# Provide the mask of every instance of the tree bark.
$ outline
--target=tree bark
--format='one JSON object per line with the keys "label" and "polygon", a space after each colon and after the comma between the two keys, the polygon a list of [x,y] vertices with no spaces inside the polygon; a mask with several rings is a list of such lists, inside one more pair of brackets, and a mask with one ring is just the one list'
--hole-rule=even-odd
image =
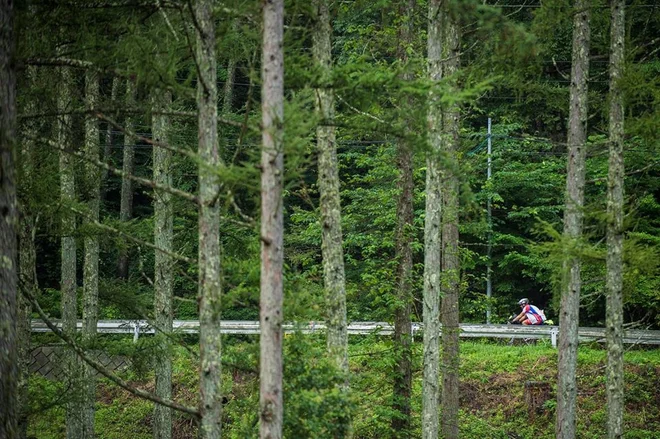
{"label": "tree bark", "polygon": [[[20,173],[18,179],[19,227],[18,255],[19,291],[25,289],[31,291],[37,297],[36,252],[35,244],[36,222],[31,204],[34,176],[34,164],[35,144],[33,139],[38,128],[37,124],[33,119],[25,122],[22,129],[23,133],[21,145],[20,166]],[[20,362],[19,363],[19,392],[20,398],[19,437],[22,439],[27,437],[29,397],[29,365],[31,358],[31,305],[22,293],[18,299],[18,333]],[[35,67],[29,66],[27,70],[28,83],[33,86],[36,82],[37,74]],[[26,104],[25,113],[35,112],[37,106],[35,100],[31,99]]]}
{"label": "tree bark", "polygon": [[[439,430],[439,346],[440,326],[441,224],[442,203],[440,173],[440,156],[442,149],[442,108],[439,94],[432,89],[428,98],[428,131],[429,153],[427,154],[425,223],[424,240],[424,273],[423,318],[424,327],[423,344],[422,439],[437,439]],[[428,33],[427,46],[429,79],[434,82],[441,80],[443,75],[442,62],[442,49],[443,45],[442,32],[442,0],[430,0],[428,12]]]}
{"label": "tree bark", "polygon": [[[313,37],[313,49],[315,61],[322,75],[322,86],[316,89],[316,111],[319,118],[330,123],[318,126],[316,131],[318,158],[318,179],[320,198],[324,283],[326,299],[327,343],[328,354],[336,367],[346,378],[343,391],[348,392],[348,376],[349,372],[347,351],[348,345],[346,307],[345,275],[341,218],[340,185],[336,145],[336,132],[332,122],[335,112],[335,99],[334,92],[329,84],[332,71],[332,58],[331,54],[332,32],[329,0],[315,0],[313,5],[316,15],[316,24]],[[351,425],[347,425],[347,435]]]}
{"label": "tree bark", "polygon": [[17,260],[17,241],[16,234],[18,218],[16,200],[15,166],[14,158],[16,139],[16,79],[14,53],[13,0],[0,0],[0,249],[2,260],[0,267],[0,437],[10,439],[18,438],[19,383],[19,351],[17,336],[17,323],[18,313],[16,264]]}
{"label": "tree bark", "polygon": [[[97,331],[98,313],[99,250],[99,239],[95,233],[84,237],[83,302],[83,319],[82,332],[83,342],[88,345],[93,343]],[[99,159],[100,142],[98,120],[94,115],[90,114],[85,118],[85,155],[89,160],[85,165],[85,191],[88,213],[84,220],[85,224],[92,224],[99,221],[100,195],[100,173],[98,167],[92,163]],[[96,387],[95,370],[86,364],[84,368],[83,393],[83,438],[95,438],[94,422]],[[99,96],[99,81],[98,74],[89,70],[86,74],[85,92],[87,108],[92,109],[96,107]]]}
{"label": "tree bark", "polygon": [[[125,124],[126,132],[124,140],[123,159],[122,170],[123,174],[121,188],[120,211],[120,221],[127,222],[131,220],[133,215],[133,180],[128,177],[133,175],[134,171],[135,141],[135,137],[129,133],[133,133],[135,124],[132,116],[128,114],[125,120]],[[129,268],[128,247],[120,248],[118,263],[118,274],[120,278],[127,279],[129,274]],[[135,104],[136,94],[136,84],[130,79],[126,81],[126,107],[133,108]]]}
{"label": "tree bark", "polygon": [[608,423],[608,439],[619,439],[623,438],[624,386],[623,336],[623,253],[624,231],[623,227],[624,189],[624,109],[623,94],[620,83],[624,62],[625,30],[625,0],[611,0],[610,81],[609,158],[607,213],[607,279],[606,283],[607,299],[607,315],[606,328],[608,352],[607,379]]}
{"label": "tree bark", "polygon": [[[575,242],[579,241],[582,235],[587,129],[587,86],[589,62],[590,32],[589,20],[590,16],[589,0],[576,0],[573,28],[573,38],[568,137],[568,155],[565,209],[564,220],[564,236]],[[567,251],[564,261],[560,311],[560,328],[558,346],[558,371],[556,434],[558,439],[574,439],[576,422],[575,417],[577,391],[576,376],[581,279],[580,272],[581,263],[578,256]]]}
{"label": "tree bark", "polygon": [[[223,99],[222,114],[226,115],[232,112],[232,106],[234,95],[234,87],[236,67],[236,60],[232,57],[228,60],[227,69],[227,78],[223,90]],[[233,26],[234,31],[238,26]]]}
{"label": "tree bark", "polygon": [[[173,259],[167,254],[173,251],[173,207],[171,193],[154,190],[154,245],[166,252],[155,250],[154,275],[154,320],[157,330],[163,333],[159,337],[161,346],[155,361],[155,393],[159,398],[172,399],[172,362],[169,354],[170,340],[167,335],[171,334],[173,327],[172,297],[173,293]],[[172,152],[166,149],[153,146],[153,180],[162,185],[172,186],[171,166],[172,162]],[[172,439],[172,409],[155,403],[154,410],[153,439]],[[152,131],[154,140],[159,143],[168,143],[168,133],[169,117],[155,114],[152,118]],[[153,113],[170,110],[172,97],[169,92],[157,90],[152,97]]]}
{"label": "tree bark", "polygon": [[[394,341],[395,359],[393,374],[394,390],[392,427],[396,438],[411,438],[411,422],[410,418],[411,408],[410,399],[412,391],[412,324],[411,319],[412,297],[412,242],[414,238],[413,223],[413,172],[412,168],[413,152],[411,145],[403,139],[397,143],[397,168],[398,172],[397,189],[398,195],[396,216],[395,251],[397,295],[396,306],[394,310]],[[413,41],[413,20],[416,0],[409,0],[400,6],[400,15],[403,19],[399,29],[399,43],[397,49],[397,57],[404,66],[408,61],[408,49]],[[401,77],[401,81],[412,81],[413,75],[407,70]],[[404,97],[403,108],[409,108],[414,104]]]}
{"label": "tree bark", "polygon": [[[75,337],[78,312],[77,311],[76,250],[76,241],[74,236],[76,229],[75,217],[71,209],[75,199],[75,165],[73,156],[64,150],[70,150],[74,148],[71,116],[65,113],[72,107],[73,83],[73,75],[69,67],[60,67],[60,77],[59,92],[57,102],[60,115],[58,119],[58,144],[64,149],[60,151],[59,157],[61,216],[61,311],[63,332],[70,336]],[[66,360],[66,375],[70,386],[74,389],[67,404],[66,415],[66,427],[67,439],[83,438],[82,424],[81,387],[81,364],[73,351],[69,351]]]}
{"label": "tree bark", "polygon": [[280,439],[282,435],[283,410],[282,357],[283,286],[283,172],[283,125],[284,121],[283,68],[283,26],[284,0],[263,1],[262,108],[261,198],[261,221],[260,336],[260,439]]}
{"label": "tree bark", "polygon": [[196,60],[199,74],[197,87],[198,125],[198,151],[200,160],[199,173],[199,200],[198,241],[200,324],[200,407],[201,419],[200,432],[202,438],[217,439],[221,434],[222,397],[221,388],[221,277],[219,227],[219,207],[216,197],[220,189],[216,172],[220,164],[217,130],[217,99],[215,41],[215,26],[212,14],[213,1],[209,0],[197,0],[194,4],[194,16],[197,32]]}
{"label": "tree bark", "polygon": [[[106,135],[102,161],[105,163],[110,164],[112,159],[112,149],[114,136],[113,133],[113,124],[107,123]],[[115,76],[112,81],[111,96],[111,104],[116,107],[119,91],[120,83],[120,78]],[[100,199],[102,202],[105,198],[107,189],[107,183],[109,172],[107,169],[103,169],[101,173],[101,190]]]}
{"label": "tree bark", "polygon": [[[455,439],[459,437],[459,427],[458,423],[459,405],[459,297],[460,271],[459,238],[459,204],[458,193],[459,189],[457,151],[460,145],[459,132],[459,107],[453,106],[443,112],[443,149],[446,155],[441,173],[442,183],[442,280],[443,296],[441,308],[442,336],[443,348],[442,352],[443,372],[441,433],[445,439]],[[452,89],[458,92],[457,79],[450,77],[458,72],[460,56],[460,29],[450,11],[446,8],[444,18],[445,22],[444,47],[444,75],[449,78]]]}
{"label": "tree bark", "polygon": [[[29,402],[29,366],[31,359],[31,305],[21,294],[18,298],[17,337],[19,341],[19,404],[18,437],[22,439],[27,437]],[[21,211],[19,223],[19,285],[19,291],[23,289],[30,290],[36,297],[38,289],[36,270],[36,253],[35,242],[36,224],[33,217]]]}

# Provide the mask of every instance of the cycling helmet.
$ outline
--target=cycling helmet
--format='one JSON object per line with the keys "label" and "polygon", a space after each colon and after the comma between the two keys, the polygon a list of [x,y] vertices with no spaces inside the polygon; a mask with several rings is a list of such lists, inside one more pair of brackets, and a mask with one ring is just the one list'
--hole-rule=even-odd
{"label": "cycling helmet", "polygon": [[529,304],[529,300],[527,298],[523,298],[518,301],[518,304],[522,306],[523,305],[525,305]]}

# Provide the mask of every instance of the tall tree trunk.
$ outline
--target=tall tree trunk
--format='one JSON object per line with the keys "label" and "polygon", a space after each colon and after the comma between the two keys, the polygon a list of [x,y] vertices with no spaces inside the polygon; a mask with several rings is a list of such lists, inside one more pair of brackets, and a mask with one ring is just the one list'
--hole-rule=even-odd
{"label": "tall tree trunk", "polygon": [[623,250],[624,162],[623,158],[624,136],[624,116],[623,95],[620,83],[624,62],[625,28],[625,0],[611,0],[610,92],[609,138],[609,165],[607,210],[608,216],[607,239],[607,326],[608,364],[607,369],[608,439],[619,439],[623,437],[624,385],[623,338],[623,302],[622,298],[623,276]]}
{"label": "tall tree trunk", "polygon": [[16,191],[14,158],[16,139],[16,80],[14,54],[13,0],[0,0],[0,253],[3,262],[0,266],[0,437],[10,439],[18,438],[19,383],[19,351],[17,336],[17,321],[18,313],[16,264],[17,260],[17,239],[16,234],[18,218],[16,202]]}
{"label": "tall tree trunk", "polygon": [[[69,67],[61,67],[60,72],[60,82],[57,102],[59,115],[58,122],[58,144],[67,151],[61,151],[59,156],[61,215],[61,305],[62,329],[68,336],[75,337],[77,320],[76,242],[75,237],[76,224],[74,215],[70,208],[75,201],[75,165],[73,157],[68,151],[73,148],[72,118],[67,112],[71,111],[74,86],[73,81],[73,75]],[[83,437],[81,397],[81,378],[82,366],[77,356],[73,350],[69,350],[66,362],[67,379],[74,390],[67,405],[66,414],[66,427],[67,439],[77,439]]]}
{"label": "tall tree trunk", "polygon": [[[442,277],[443,298],[441,308],[442,336],[443,350],[442,354],[443,372],[441,433],[445,439],[455,439],[459,437],[458,415],[459,407],[459,287],[460,276],[459,241],[459,204],[458,193],[459,189],[457,152],[460,144],[459,135],[459,109],[453,105],[443,113],[444,134],[443,139],[443,148],[446,154],[446,160],[442,170]],[[457,73],[460,59],[460,31],[452,12],[448,9],[444,16],[445,22],[444,73],[448,78]],[[457,79],[450,79],[453,89],[458,92]]]}
{"label": "tall tree trunk", "polygon": [[[440,172],[440,156],[442,148],[442,109],[439,93],[431,91],[428,98],[428,132],[429,152],[427,156],[424,246],[425,252],[424,256],[423,333],[423,379],[422,412],[422,439],[437,439],[439,428],[439,360],[441,264],[441,216],[442,206]],[[442,0],[430,0],[428,12],[428,37],[427,42],[428,64],[428,75],[430,80],[435,82],[442,80],[442,19],[443,15]]]}
{"label": "tall tree trunk", "polygon": [[[589,0],[576,0],[573,28],[573,38],[568,137],[568,155],[565,209],[564,218],[564,235],[574,241],[580,241],[582,234],[587,130],[587,85],[589,61],[590,33],[589,21],[590,17]],[[577,387],[576,377],[579,315],[581,281],[579,256],[567,253],[564,261],[560,311],[560,327],[558,347],[558,371],[556,434],[558,439],[575,439],[575,418]]]}
{"label": "tall tree trunk", "polygon": [[[412,391],[412,327],[411,318],[412,296],[412,246],[411,242],[414,237],[413,228],[413,172],[412,167],[413,153],[411,145],[403,139],[397,143],[397,168],[398,172],[397,189],[398,195],[396,217],[395,245],[396,281],[398,295],[394,312],[394,339],[395,361],[393,370],[394,390],[392,427],[396,438],[407,438],[411,436],[410,425],[410,399]],[[404,66],[408,61],[407,51],[413,40],[413,20],[416,0],[410,0],[401,5],[399,16],[403,17],[399,32],[399,41],[397,49],[397,57]],[[414,75],[407,71],[402,76],[402,81],[411,81]],[[403,108],[411,107],[412,103],[404,97]]]}
{"label": "tall tree trunk", "polygon": [[[131,220],[133,215],[133,182],[130,177],[134,172],[135,140],[135,136],[128,134],[135,132],[135,124],[132,116],[128,115],[125,120],[125,126],[126,132],[124,141],[123,160],[122,170],[124,174],[122,178],[120,206],[120,221],[127,222]],[[125,247],[121,247],[118,262],[118,276],[127,280],[129,273],[129,266],[128,249]],[[126,81],[126,107],[130,109],[134,108],[136,96],[136,84],[130,79]]]}
{"label": "tall tree trunk", "polygon": [[[234,96],[236,64],[237,64],[235,59],[232,55],[229,60],[227,66],[227,78],[223,90],[223,100],[222,113],[226,115],[232,112],[232,105]],[[232,30],[236,30],[237,25],[232,26]]]}
{"label": "tall tree trunk", "polygon": [[[84,237],[84,248],[85,252],[83,274],[83,317],[82,336],[85,344],[91,344],[96,336],[97,331],[98,313],[99,254],[99,240],[97,235],[91,234]],[[100,171],[94,163],[99,160],[100,142],[98,120],[95,116],[90,114],[85,119],[85,156],[89,160],[85,165],[85,189],[88,208],[87,217],[84,221],[89,225],[99,221],[100,193]],[[95,438],[94,422],[96,387],[95,370],[88,365],[84,365],[83,396],[83,438]],[[96,107],[99,96],[99,79],[97,73],[89,71],[86,75],[85,92],[87,108],[92,109]]]}
{"label": "tall tree trunk", "polygon": [[194,14],[197,32],[196,60],[199,74],[197,87],[198,125],[198,152],[200,157],[199,176],[199,254],[200,351],[201,437],[213,439],[221,437],[222,396],[221,391],[221,276],[219,230],[219,205],[216,198],[220,190],[217,173],[220,164],[217,131],[217,98],[215,40],[215,25],[213,20],[211,0],[197,0],[194,4]]}
{"label": "tall tree trunk", "polygon": [[[21,295],[18,299],[17,338],[19,342],[19,404],[18,437],[22,439],[27,437],[29,402],[29,368],[31,357],[31,315],[32,307],[26,298]],[[37,297],[38,286],[36,272],[36,250],[35,245],[36,223],[34,219],[29,213],[25,215],[21,211],[19,223],[19,281],[19,291],[28,290],[33,297]]]}
{"label": "tall tree trunk", "polygon": [[[20,171],[18,182],[19,226],[19,248],[18,253],[19,291],[28,290],[33,296],[37,298],[36,253],[35,243],[36,221],[31,206],[31,200],[34,176],[34,163],[35,145],[33,139],[37,135],[38,127],[36,121],[24,121],[21,146]],[[19,390],[20,400],[19,437],[22,439],[27,437],[29,399],[29,366],[31,358],[31,303],[21,294],[18,299],[18,334],[20,359],[19,364]],[[27,70],[28,84],[36,85],[37,72],[35,67],[29,66]],[[29,99],[26,105],[25,112],[30,114],[36,111],[36,99]]]}
{"label": "tall tree trunk", "polygon": [[[158,397],[170,400],[172,395],[172,363],[169,351],[170,342],[168,336],[172,333],[173,323],[172,299],[173,293],[173,262],[169,254],[173,249],[173,212],[172,195],[164,191],[154,191],[154,243],[156,247],[165,251],[155,251],[154,273],[154,320],[157,330],[163,333],[159,335],[161,348],[155,362],[155,392]],[[168,144],[168,130],[169,120],[167,116],[156,114],[170,109],[172,97],[169,92],[157,90],[152,97],[152,131],[154,141]],[[173,154],[167,149],[153,146],[153,181],[160,185],[172,187],[171,167]],[[172,409],[155,403],[154,410],[153,435],[154,439],[172,439]]]}
{"label": "tall tree trunk", "polygon": [[[103,162],[109,164],[110,164],[112,157],[112,149],[114,136],[113,133],[113,128],[112,124],[108,123],[106,132],[105,143],[103,151]],[[116,107],[121,82],[120,78],[115,76],[112,81],[111,94],[111,104]],[[109,170],[104,168],[101,172],[101,188],[100,199],[102,202],[105,198],[107,189],[107,182],[109,174]]]}
{"label": "tall tree trunk", "polygon": [[[319,118],[326,121],[317,127],[318,171],[322,233],[322,249],[327,315],[327,348],[329,356],[339,371],[343,373],[346,379],[343,391],[348,392],[348,361],[347,350],[348,346],[346,304],[345,277],[341,218],[340,185],[336,145],[336,132],[331,122],[334,118],[335,110],[335,97],[329,81],[332,69],[332,60],[331,51],[332,31],[329,0],[315,0],[313,5],[316,15],[316,24],[313,37],[313,50],[316,63],[322,73],[322,86],[316,89],[316,111]],[[347,435],[351,426],[347,425]]]}
{"label": "tall tree trunk", "polygon": [[261,200],[261,227],[260,332],[260,439],[280,439],[282,435],[283,410],[282,341],[283,301],[283,172],[283,125],[284,121],[283,68],[283,26],[284,0],[270,0],[263,2],[262,106]]}

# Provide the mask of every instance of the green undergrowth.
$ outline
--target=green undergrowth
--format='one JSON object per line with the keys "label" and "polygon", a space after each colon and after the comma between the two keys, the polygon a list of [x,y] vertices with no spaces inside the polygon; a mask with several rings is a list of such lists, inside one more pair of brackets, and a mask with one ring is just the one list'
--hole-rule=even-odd
{"label": "green undergrowth", "polygon": [[[285,400],[284,438],[342,438],[348,415],[352,414],[354,439],[373,439],[391,436],[392,370],[395,362],[391,343],[383,338],[371,337],[354,338],[349,350],[352,392],[350,399],[341,391],[343,380],[324,357],[324,340],[319,336],[287,335],[285,339],[284,370]],[[556,401],[557,351],[548,344],[516,345],[489,342],[463,341],[461,345],[461,399],[460,428],[462,437],[540,439],[553,438]],[[222,389],[226,399],[223,412],[223,437],[233,439],[258,438],[258,364],[259,350],[256,337],[229,337],[224,344]],[[625,354],[626,409],[624,421],[627,439],[660,439],[660,349],[635,349]],[[146,439],[151,437],[152,404],[132,396],[104,379],[99,379],[96,408],[96,429],[98,439]],[[606,418],[605,371],[607,355],[601,345],[580,345],[578,359],[578,437],[588,439],[605,438]],[[64,405],[75,394],[64,384],[33,376],[30,385],[31,408],[30,435],[40,439],[65,438]],[[174,400],[193,407],[197,401],[197,350],[178,347],[171,352],[174,363]],[[412,437],[421,437],[422,346],[418,339],[413,348]],[[549,391],[538,411],[529,414],[525,399],[525,386],[528,382],[549,384]],[[123,377],[136,386],[152,391],[154,386],[153,374],[143,367],[148,358],[144,358],[139,370],[124,370]],[[174,438],[196,437],[196,428],[193,421],[185,415],[174,414]]]}

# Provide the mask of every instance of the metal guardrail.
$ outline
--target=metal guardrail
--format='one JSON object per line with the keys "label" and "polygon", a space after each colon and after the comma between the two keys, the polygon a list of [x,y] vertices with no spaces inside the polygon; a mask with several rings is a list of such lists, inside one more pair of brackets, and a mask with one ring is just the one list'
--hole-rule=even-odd
{"label": "metal guardrail", "polygon": [[[460,324],[460,337],[480,338],[535,339],[550,339],[554,348],[557,344],[557,338],[560,330],[559,326],[492,325],[478,324]],[[141,334],[154,334],[157,330],[145,320],[104,320],[98,322],[97,331],[102,334],[132,334],[135,342]],[[353,322],[348,325],[348,335],[366,335],[370,334],[389,335],[393,334],[393,325],[386,322]],[[625,330],[624,335],[624,344],[647,344],[660,345],[660,331],[654,330]],[[259,321],[221,321],[221,332],[225,334],[260,334]],[[323,322],[309,322],[304,324],[284,324],[284,331],[288,333],[298,331],[305,333],[323,332],[327,328]],[[605,342],[605,328],[597,328],[581,327],[578,332],[580,341],[590,341]],[[177,320],[173,322],[173,329],[175,333],[184,334],[195,334],[199,332],[199,321]],[[42,320],[32,320],[32,332],[51,332],[48,327]],[[423,332],[423,325],[419,323],[412,323],[412,335]],[[82,327],[82,322],[78,321],[77,326],[79,331]],[[56,322],[57,326],[61,328],[61,322]]]}

